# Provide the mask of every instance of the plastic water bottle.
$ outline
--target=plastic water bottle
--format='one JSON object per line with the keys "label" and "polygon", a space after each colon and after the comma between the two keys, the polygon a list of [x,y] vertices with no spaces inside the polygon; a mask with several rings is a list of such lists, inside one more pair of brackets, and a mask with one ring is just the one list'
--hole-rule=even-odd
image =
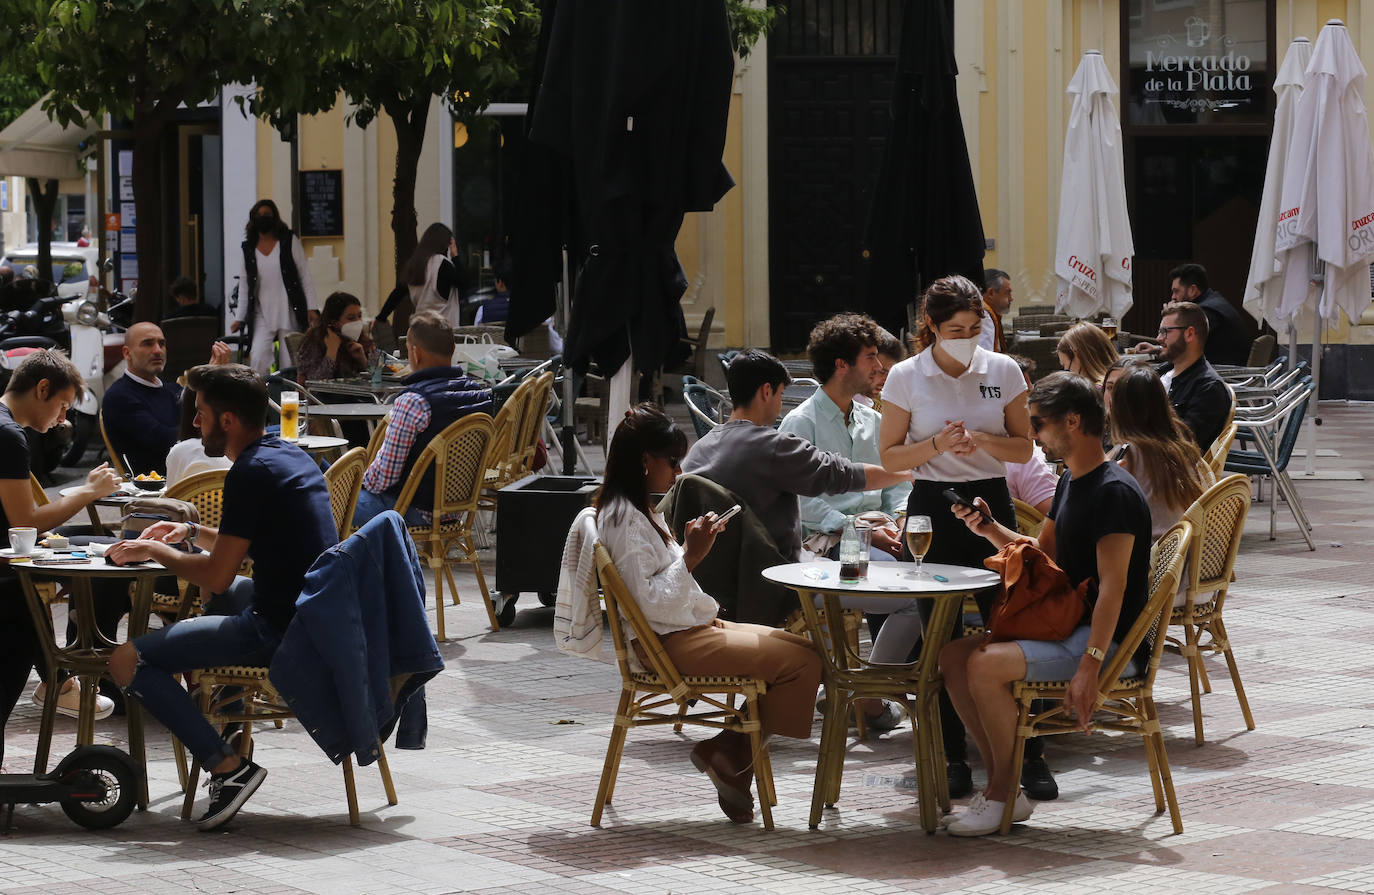
{"label": "plastic water bottle", "polygon": [[839,551],[840,570],[839,575],[840,583],[857,583],[861,578],[866,577],[866,557],[861,556],[861,540],[855,524],[855,517],[851,515],[846,517],[846,522],[841,537]]}

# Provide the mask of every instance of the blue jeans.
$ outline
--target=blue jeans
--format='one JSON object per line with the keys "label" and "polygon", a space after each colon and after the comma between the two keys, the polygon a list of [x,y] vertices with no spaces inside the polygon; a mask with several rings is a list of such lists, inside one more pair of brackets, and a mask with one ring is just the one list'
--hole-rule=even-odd
{"label": "blue jeans", "polygon": [[[202,767],[211,768],[234,753],[216,728],[207,721],[187,691],[172,675],[195,669],[226,665],[268,666],[283,634],[249,606],[232,615],[206,615],[178,622],[133,640],[138,655],[138,665],[126,694],[138,699],[142,706],[184,743]],[[231,605],[242,602],[245,593],[251,594],[252,580],[239,577],[224,596]]]}
{"label": "blue jeans", "polygon": [[[362,489],[359,493],[353,523],[355,527],[360,527],[383,512],[393,509],[400,494],[399,489],[378,493]],[[419,510],[412,506],[404,516],[405,524],[418,526],[425,524],[419,514]]]}

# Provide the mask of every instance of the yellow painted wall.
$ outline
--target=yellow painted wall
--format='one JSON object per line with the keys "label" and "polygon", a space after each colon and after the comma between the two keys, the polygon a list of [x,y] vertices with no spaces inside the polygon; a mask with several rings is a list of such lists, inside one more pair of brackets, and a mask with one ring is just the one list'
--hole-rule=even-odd
{"label": "yellow painted wall", "polygon": [[[328,169],[343,169],[345,165],[342,146],[345,119],[342,95],[337,106],[328,112],[300,119],[298,125],[298,168],[302,171]],[[340,278],[348,278],[348,259],[344,250],[344,239],[314,237],[301,240],[308,256],[318,247],[325,246],[332,248],[334,256],[340,259]],[[348,208],[345,203],[344,212],[345,227],[355,224],[359,210]],[[345,181],[351,176],[360,176],[360,172],[344,171]]]}

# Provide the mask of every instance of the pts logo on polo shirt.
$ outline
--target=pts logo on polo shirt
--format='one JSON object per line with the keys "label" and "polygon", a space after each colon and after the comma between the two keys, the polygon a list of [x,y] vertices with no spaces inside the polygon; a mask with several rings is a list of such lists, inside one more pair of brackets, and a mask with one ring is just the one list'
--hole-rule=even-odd
{"label": "pts logo on polo shirt", "polygon": [[981,397],[985,399],[1000,399],[1001,395],[1001,386],[988,386],[980,383],[979,388]]}

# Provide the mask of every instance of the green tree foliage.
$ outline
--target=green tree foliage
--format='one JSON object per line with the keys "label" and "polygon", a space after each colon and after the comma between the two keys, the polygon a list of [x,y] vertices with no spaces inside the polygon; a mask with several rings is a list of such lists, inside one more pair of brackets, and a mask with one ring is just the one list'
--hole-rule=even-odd
{"label": "green tree foliage", "polygon": [[331,4],[294,0],[3,0],[0,4],[0,32],[7,42],[0,63],[8,73],[33,81],[49,94],[44,106],[59,122],[74,123],[107,113],[129,131],[133,146],[133,187],[138,219],[138,252],[140,288],[135,310],[136,319],[158,319],[165,299],[167,233],[161,172],[163,141],[178,105],[194,106],[215,99],[222,85],[249,81],[264,64],[290,70],[298,76],[314,69],[314,59],[300,49],[312,47],[316,23],[333,20],[335,32],[345,27]]}
{"label": "green tree foliage", "polygon": [[35,77],[27,78],[12,72],[0,71],[0,130],[9,125],[42,96],[42,89]]}
{"label": "green tree foliage", "polygon": [[537,12],[530,0],[333,0],[330,11],[346,23],[332,40],[328,34],[319,42],[330,49],[312,83],[302,84],[268,65],[256,80],[261,89],[251,104],[255,112],[276,122],[329,109],[340,91],[353,105],[352,121],[364,127],[383,114],[391,122],[397,142],[391,221],[397,274],[418,243],[414,188],[431,105],[440,96],[457,120],[470,124],[487,104],[517,83],[532,57],[538,23]]}

